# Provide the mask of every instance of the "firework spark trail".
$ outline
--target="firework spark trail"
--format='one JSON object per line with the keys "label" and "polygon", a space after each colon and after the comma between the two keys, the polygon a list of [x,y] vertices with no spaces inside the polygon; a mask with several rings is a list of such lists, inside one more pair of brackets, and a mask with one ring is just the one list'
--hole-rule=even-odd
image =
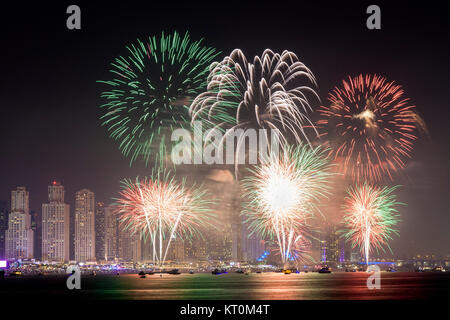
{"label": "firework spark trail", "polygon": [[350,176],[357,181],[379,181],[385,176],[392,180],[393,174],[404,168],[408,159],[409,159],[419,132],[426,132],[426,127],[423,121],[415,111],[415,106],[411,105],[401,86],[389,81],[377,75],[361,75],[342,81],[342,85],[334,88],[329,95],[330,107],[323,106],[318,109],[321,117],[316,126],[330,143],[332,156],[339,164],[340,171]]}
{"label": "firework spark trail", "polygon": [[393,191],[398,187],[377,187],[364,183],[359,187],[349,188],[345,199],[344,208],[345,215],[343,221],[345,226],[344,235],[346,239],[351,241],[353,247],[358,246],[365,258],[366,264],[368,264],[370,252],[374,249],[384,251],[384,246],[389,248],[388,241],[392,239],[391,234],[398,234],[395,226],[399,221],[399,215],[395,207],[403,203],[397,202]]}
{"label": "firework spark trail", "polygon": [[[287,139],[286,135],[293,136],[297,142],[309,140],[305,128],[311,128],[315,131],[314,125],[308,117],[308,112],[312,111],[310,104],[311,99],[320,99],[315,91],[316,83],[314,75],[304,64],[300,62],[294,53],[284,50],[280,55],[267,48],[260,57],[254,57],[253,62],[249,62],[241,50],[236,49],[219,63],[213,63],[210,69],[207,91],[196,97],[190,107],[191,121],[202,120],[207,127],[216,129],[229,133],[237,129],[277,129],[281,133],[276,137],[284,144]],[[238,148],[244,142],[245,137],[241,137],[237,143]],[[222,147],[227,135],[226,133],[219,143]],[[210,143],[207,138],[205,143]]]}
{"label": "firework spark trail", "polygon": [[[149,237],[153,248],[153,257],[161,267],[164,263],[172,240],[175,235],[180,237],[200,235],[200,230],[210,225],[209,220],[213,216],[208,207],[212,202],[206,199],[207,193],[200,188],[195,186],[188,188],[184,180],[177,183],[172,175],[158,170],[151,178],[138,179],[134,182],[130,180],[123,180],[123,189],[120,193],[120,198],[116,199],[115,211],[120,217],[121,222],[130,233],[139,233],[145,238]],[[168,240],[164,249],[163,243],[166,236]]]}
{"label": "firework spark trail", "polygon": [[[165,127],[173,130],[174,126],[189,128],[189,120],[188,107],[192,99],[206,89],[206,82],[210,64],[218,54],[213,48],[203,46],[202,41],[191,41],[187,31],[183,36],[176,32],[167,36],[163,32],[161,36],[153,36],[144,41],[138,39],[136,43],[127,46],[128,55],[118,57],[112,62],[110,71],[112,78],[106,81],[97,81],[109,87],[100,96],[107,101],[101,106],[103,113],[101,117],[102,125],[106,126],[111,137],[119,142],[119,148],[125,156],[130,157],[130,165],[142,156],[147,166],[152,155],[162,165],[166,150]],[[156,144],[157,152],[152,154]]]}
{"label": "firework spark trail", "polygon": [[286,147],[278,158],[273,158],[267,163],[250,170],[251,175],[243,179],[243,186],[246,191],[244,197],[248,200],[243,211],[252,233],[257,233],[263,238],[275,239],[278,244],[282,261],[286,266],[289,256],[298,256],[293,250],[299,240],[307,234],[308,221],[318,209],[317,202],[328,194],[329,186],[329,181],[332,175],[330,171],[330,165],[325,156],[327,151],[318,147],[314,149],[305,144],[294,147]]}

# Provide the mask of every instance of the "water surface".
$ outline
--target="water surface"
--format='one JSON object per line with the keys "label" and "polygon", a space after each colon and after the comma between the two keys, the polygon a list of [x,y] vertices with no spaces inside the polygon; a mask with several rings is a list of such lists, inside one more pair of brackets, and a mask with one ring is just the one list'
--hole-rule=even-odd
{"label": "water surface", "polygon": [[235,273],[216,275],[202,273],[194,274],[169,275],[165,274],[161,277],[157,274],[140,278],[135,274],[82,276],[81,283],[81,290],[67,290],[66,285],[66,276],[19,277],[0,280],[0,297],[5,298],[22,298],[29,295],[36,297],[50,296],[61,297],[68,295],[72,298],[91,299],[135,299],[139,300],[178,299],[194,300],[201,299],[245,300],[249,299],[260,300],[309,300],[336,299],[343,300],[406,299],[430,299],[446,297],[450,296],[450,273],[381,273],[381,290],[369,290],[366,285],[368,274],[363,272],[356,273],[333,273],[329,274],[307,273],[285,275],[280,273],[268,273],[244,275]]}

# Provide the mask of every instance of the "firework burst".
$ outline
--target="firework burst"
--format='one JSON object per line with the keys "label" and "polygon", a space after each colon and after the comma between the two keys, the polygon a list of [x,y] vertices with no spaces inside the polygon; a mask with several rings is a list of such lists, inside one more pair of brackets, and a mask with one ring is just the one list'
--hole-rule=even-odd
{"label": "firework burst", "polygon": [[409,103],[409,99],[404,96],[404,92],[400,85],[388,81],[384,78],[376,75],[360,75],[343,81],[341,86],[334,87],[328,98],[330,107],[320,107],[319,112],[321,117],[317,124],[318,129],[322,131],[322,135],[330,142],[332,157],[339,163],[340,171],[358,181],[364,180],[379,181],[385,176],[392,178],[393,173],[403,169],[412,152],[414,143],[420,130],[426,130],[424,122],[415,111],[415,107]]}
{"label": "firework burst", "polygon": [[278,158],[273,158],[265,164],[249,170],[251,175],[243,180],[243,186],[246,191],[244,198],[249,199],[242,214],[246,215],[250,230],[264,238],[274,239],[278,244],[282,262],[286,265],[290,257],[301,257],[301,250],[296,251],[295,248],[302,248],[308,228],[308,221],[318,209],[317,204],[319,200],[328,194],[329,187],[328,183],[332,174],[329,169],[330,165],[325,156],[326,151],[319,147],[312,149],[307,145],[300,145],[295,147],[286,147]]}
{"label": "firework burst", "polygon": [[346,239],[351,241],[353,247],[358,246],[365,258],[367,264],[368,264],[370,252],[374,249],[383,251],[386,246],[390,249],[387,242],[392,239],[391,234],[399,234],[395,228],[399,220],[399,215],[394,206],[403,204],[396,201],[396,198],[393,192],[397,187],[390,188],[386,187],[381,188],[372,186],[370,184],[364,183],[361,187],[349,188],[348,195],[345,199],[344,207],[345,215],[343,220],[345,226],[344,235]]}
{"label": "firework burst", "polygon": [[[241,50],[236,49],[219,63],[212,63],[209,74],[207,91],[195,98],[190,108],[192,121],[201,120],[209,127],[229,132],[233,129],[277,129],[280,134],[276,137],[282,142],[286,142],[288,136],[293,136],[296,141],[309,141],[306,132],[306,127],[315,128],[307,113],[311,111],[310,100],[319,99],[315,91],[316,83],[314,75],[304,64],[300,62],[294,53],[285,50],[281,55],[268,49],[260,56],[254,57],[253,62],[249,62]],[[237,145],[241,143],[245,138],[241,137]],[[224,141],[226,134],[220,142]]]}
{"label": "firework burst", "polygon": [[176,236],[182,238],[200,235],[200,230],[209,224],[209,220],[212,216],[208,208],[211,202],[206,199],[206,192],[195,186],[188,188],[184,180],[177,183],[170,174],[159,171],[150,178],[136,179],[135,181],[127,180],[122,181],[123,189],[120,193],[120,198],[116,199],[116,212],[119,216],[122,224],[133,234],[140,233],[145,239],[149,238],[153,246],[153,257],[161,266],[164,262],[172,239]]}
{"label": "firework burst", "polygon": [[137,40],[137,42],[126,47],[127,55],[118,57],[112,62],[110,71],[112,78],[106,81],[97,81],[109,87],[100,96],[107,101],[101,106],[103,113],[101,117],[103,125],[107,127],[111,137],[119,142],[119,148],[125,156],[130,157],[130,165],[141,156],[147,165],[151,155],[155,155],[156,161],[162,162],[166,152],[165,130],[172,129],[174,125],[179,127],[189,125],[188,107],[193,98],[205,89],[209,65],[218,54],[213,48],[203,46],[202,41],[191,41],[187,31],[183,36],[176,32],[172,34],[150,37],[145,41]]}

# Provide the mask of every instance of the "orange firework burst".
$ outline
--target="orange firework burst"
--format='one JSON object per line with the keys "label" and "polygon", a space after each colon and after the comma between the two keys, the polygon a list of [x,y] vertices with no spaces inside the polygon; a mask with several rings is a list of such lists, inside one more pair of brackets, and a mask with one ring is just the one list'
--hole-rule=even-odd
{"label": "orange firework burst", "polygon": [[[131,233],[141,233],[144,237],[149,237],[153,247],[153,257],[161,266],[165,259],[172,239],[177,235],[181,237],[194,235],[199,232],[200,228],[206,226],[211,215],[208,206],[210,202],[206,200],[206,192],[196,187],[186,188],[185,181],[177,182],[168,174],[159,171],[150,178],[138,179],[134,182],[130,180],[123,180],[123,189],[120,193],[120,198],[116,199],[116,212],[120,217],[121,222]],[[169,238],[165,245],[164,238]]]}
{"label": "orange firework burst", "polygon": [[330,103],[329,107],[322,106],[319,110],[321,117],[317,124],[318,128],[322,131],[321,135],[327,138],[330,143],[332,156],[339,164],[340,172],[349,175],[356,181],[367,180],[380,181],[385,175],[392,180],[393,174],[405,167],[407,159],[409,159],[419,130],[426,130],[424,123],[415,111],[415,106],[411,105],[408,98],[404,97],[404,92],[400,85],[388,81],[384,78],[376,75],[361,75],[342,81],[342,85],[335,87],[329,95],[328,99]]}

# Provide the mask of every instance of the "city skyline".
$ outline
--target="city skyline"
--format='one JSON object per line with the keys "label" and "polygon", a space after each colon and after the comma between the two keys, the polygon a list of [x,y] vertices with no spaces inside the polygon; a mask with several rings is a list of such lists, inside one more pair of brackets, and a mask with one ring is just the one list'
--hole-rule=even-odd
{"label": "city skyline", "polygon": [[[148,239],[142,239],[139,234],[135,234],[122,227],[113,206],[95,202],[94,193],[87,189],[80,190],[74,195],[78,205],[74,213],[83,217],[74,219],[76,224],[83,224],[82,229],[75,232],[75,238],[70,242],[69,226],[63,221],[69,221],[67,213],[70,212],[69,205],[65,203],[65,188],[60,182],[52,181],[48,188],[48,203],[42,204],[42,256],[33,255],[33,242],[38,238],[31,232],[30,253],[22,256],[18,253],[5,251],[5,259],[35,259],[41,261],[67,262],[72,261],[92,263],[128,261],[142,262],[147,261],[155,261],[152,255],[152,246]],[[232,215],[227,218],[222,217],[219,225],[225,226],[220,232],[205,233],[203,239],[174,239],[167,256],[169,261],[191,261],[256,262],[268,259],[272,263],[279,263],[276,253],[269,254],[267,250],[277,250],[274,246],[255,236],[250,236],[243,221],[235,221]],[[305,264],[318,263],[335,264],[361,261],[361,254],[349,241],[345,241],[340,232],[341,225],[324,222],[319,229],[318,237],[309,250],[312,260],[305,260]],[[12,221],[17,221],[16,214],[27,214],[27,219],[22,219],[26,230],[31,230],[31,216],[28,204],[30,193],[23,186],[11,191],[11,213]],[[228,180],[216,172],[212,176],[208,187],[212,190],[218,187],[225,187],[220,182]],[[375,262],[381,259],[411,259],[412,256],[374,253]],[[413,257],[435,257],[434,259],[448,259],[449,254],[417,253]],[[233,206],[234,198],[223,198],[216,208]],[[81,231],[85,235],[82,249],[76,242]],[[96,213],[101,212],[104,225],[98,229],[99,223],[93,209]],[[226,232],[226,224],[238,224],[230,234]],[[69,259],[68,248],[73,244],[75,259]],[[87,247],[88,241],[95,242],[99,247]],[[15,243],[10,235],[10,243]],[[61,229],[63,233],[54,233]],[[89,229],[92,236],[87,236]]]}

